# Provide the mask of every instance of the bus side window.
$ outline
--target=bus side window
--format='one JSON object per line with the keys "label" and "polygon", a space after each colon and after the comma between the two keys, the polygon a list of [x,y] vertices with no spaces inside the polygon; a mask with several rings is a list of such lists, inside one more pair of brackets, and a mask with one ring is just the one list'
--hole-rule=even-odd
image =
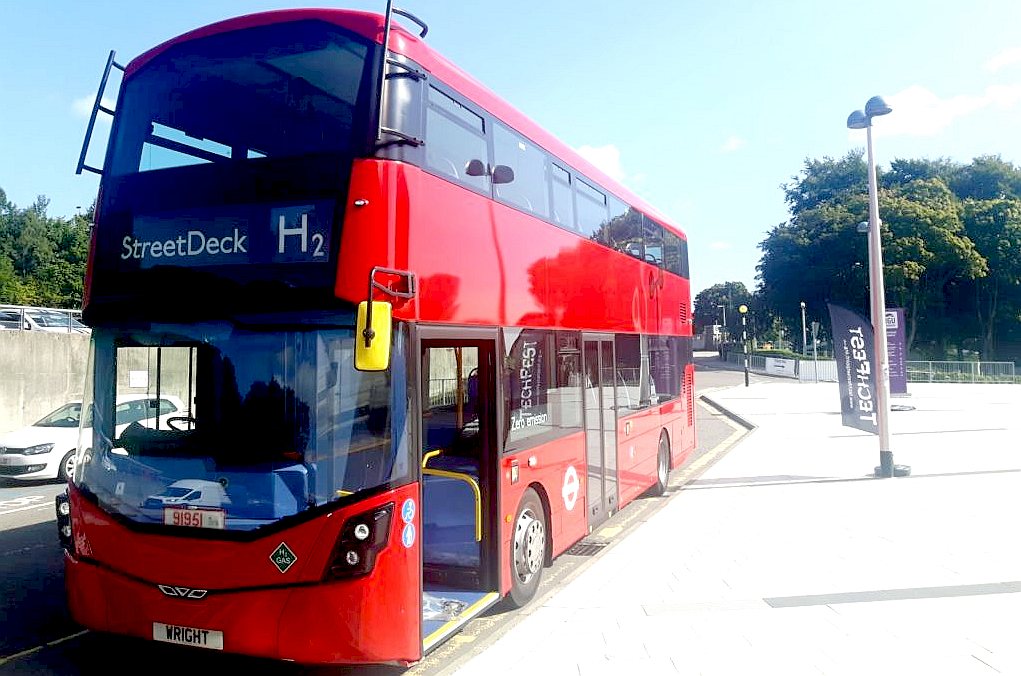
{"label": "bus side window", "polygon": [[580,179],[575,181],[577,196],[577,223],[579,231],[582,235],[591,239],[605,244],[609,244],[609,239],[605,231],[608,218],[606,195]]}
{"label": "bus side window", "polygon": [[644,229],[644,246],[645,250],[644,257],[645,261],[651,264],[659,266],[663,266],[664,230],[660,225],[647,217],[643,217]]}
{"label": "bus side window", "polygon": [[425,164],[430,171],[483,192],[489,192],[489,179],[488,175],[474,176],[465,171],[472,159],[488,163],[488,148],[485,136],[485,123],[484,119],[434,87],[430,87],[426,118]]}
{"label": "bus side window", "polygon": [[616,250],[627,254],[640,260],[644,260],[643,239],[642,214],[632,208],[626,206],[618,200],[610,197],[610,218],[608,225],[611,246]]}
{"label": "bus side window", "polygon": [[663,266],[666,270],[683,277],[688,277],[687,250],[686,241],[682,240],[678,235],[664,228],[662,229],[663,243]]}
{"label": "bus side window", "polygon": [[548,208],[549,200],[547,192],[546,159],[545,153],[540,149],[500,124],[494,124],[494,164],[510,166],[514,173],[514,178],[512,182],[493,186],[495,196],[501,200],[544,218],[548,218]]}
{"label": "bus side window", "polygon": [[564,169],[555,164],[551,164],[552,184],[552,194],[553,222],[557,225],[573,231],[577,232],[574,215],[574,197],[571,182],[571,175]]}

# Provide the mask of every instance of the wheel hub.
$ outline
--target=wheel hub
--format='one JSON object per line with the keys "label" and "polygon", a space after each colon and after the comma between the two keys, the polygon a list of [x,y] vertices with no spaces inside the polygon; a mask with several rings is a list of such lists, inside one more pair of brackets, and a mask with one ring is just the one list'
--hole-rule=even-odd
{"label": "wheel hub", "polygon": [[525,510],[519,517],[515,528],[514,557],[515,571],[521,581],[526,582],[541,569],[545,553],[545,540],[544,525],[531,510]]}

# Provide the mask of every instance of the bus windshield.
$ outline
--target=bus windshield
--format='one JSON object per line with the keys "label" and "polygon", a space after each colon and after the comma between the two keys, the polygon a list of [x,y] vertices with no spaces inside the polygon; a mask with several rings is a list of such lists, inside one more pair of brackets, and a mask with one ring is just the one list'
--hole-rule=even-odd
{"label": "bus windshield", "polygon": [[364,103],[371,89],[369,43],[335,26],[315,21],[300,21],[218,34],[176,45],[155,57],[126,80],[119,108],[110,168],[113,176],[170,168],[227,161],[349,152],[369,106]]}
{"label": "bus windshield", "polygon": [[[95,382],[86,386],[86,405],[93,404],[93,420],[83,423],[75,482],[106,510],[140,523],[233,530],[252,530],[358,492],[384,485],[408,474],[403,406],[391,403],[404,401],[403,338],[395,332],[394,368],[386,372],[364,373],[353,370],[354,332],[348,328],[259,327],[223,322],[206,324],[161,325],[146,331],[96,330],[93,334],[90,371]],[[178,401],[181,405],[157,410],[129,423],[116,416],[116,402],[140,393],[145,401]]]}

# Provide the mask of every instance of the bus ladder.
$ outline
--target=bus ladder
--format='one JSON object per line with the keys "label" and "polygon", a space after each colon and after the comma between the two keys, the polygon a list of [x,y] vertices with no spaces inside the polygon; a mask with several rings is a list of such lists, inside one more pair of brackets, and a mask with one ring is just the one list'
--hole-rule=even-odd
{"label": "bus ladder", "polygon": [[114,66],[123,73],[126,69],[115,61],[115,51],[111,49],[99,86],[87,128],[80,156],[75,174],[80,175],[83,169],[101,175],[103,170],[85,164],[86,158],[98,113],[102,111],[112,117],[116,111],[102,105],[102,100],[111,70]]}

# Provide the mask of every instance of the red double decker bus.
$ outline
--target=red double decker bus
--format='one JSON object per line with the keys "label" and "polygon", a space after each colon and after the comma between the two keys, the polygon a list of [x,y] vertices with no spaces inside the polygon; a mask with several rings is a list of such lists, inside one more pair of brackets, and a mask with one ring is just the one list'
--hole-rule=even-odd
{"label": "red double decker bus", "polygon": [[[412,663],[495,602],[523,605],[534,595],[545,566],[639,494],[663,491],[670,471],[694,449],[690,305],[686,240],[676,226],[429,48],[417,33],[392,24],[389,6],[384,15],[338,10],[288,10],[245,16],[197,29],[144,53],[125,66],[105,161],[102,173],[83,318],[93,329],[80,445],[67,496],[57,502],[71,613],[84,627],[167,642],[306,663]],[[144,394],[147,406],[121,410],[128,395]]]}

